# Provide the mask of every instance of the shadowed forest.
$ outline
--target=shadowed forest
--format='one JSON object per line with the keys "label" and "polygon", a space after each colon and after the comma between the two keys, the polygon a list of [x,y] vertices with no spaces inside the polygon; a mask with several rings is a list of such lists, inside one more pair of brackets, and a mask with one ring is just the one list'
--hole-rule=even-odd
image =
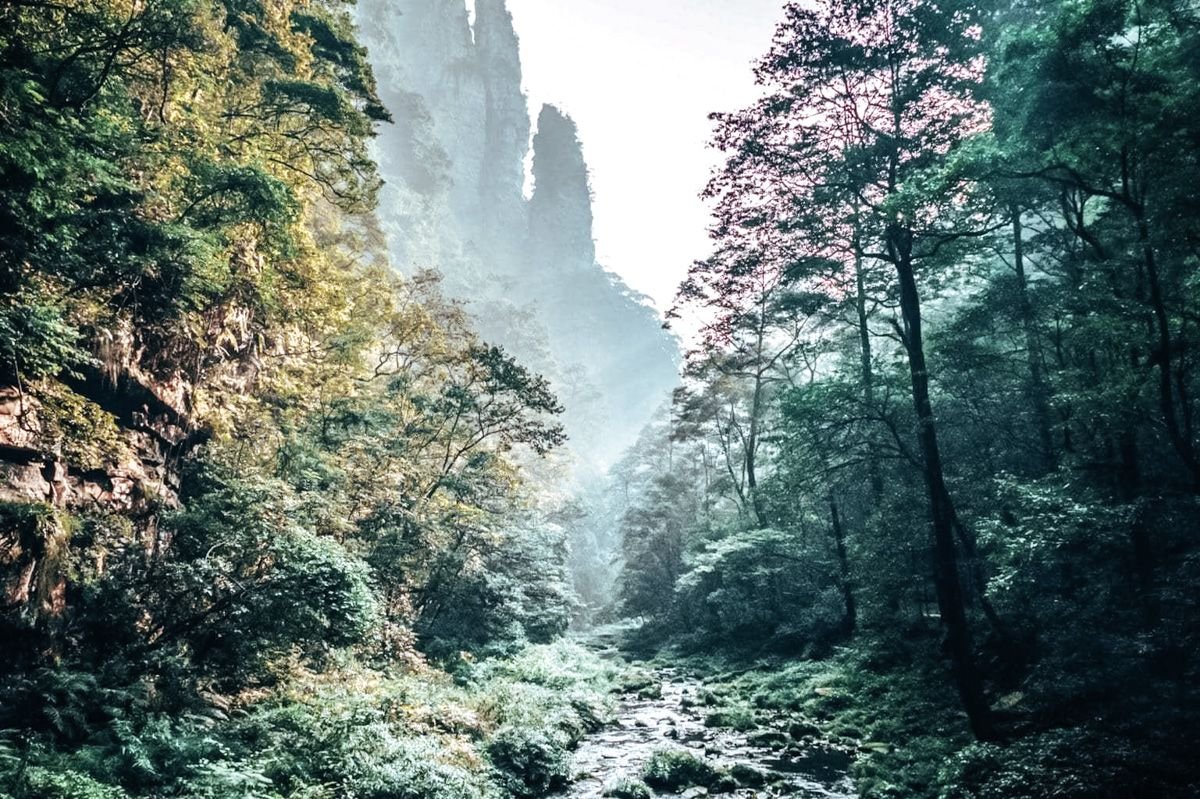
{"label": "shadowed forest", "polygon": [[759,98],[745,108],[713,108],[711,148],[721,164],[695,186],[711,207],[711,255],[692,264],[666,317],[598,258],[582,134],[564,107],[528,107],[515,24],[503,0],[0,0],[0,799],[649,799],[660,795],[893,799],[1149,799],[1200,796],[1200,38],[1195,0],[821,0],[784,4],[752,70]]}

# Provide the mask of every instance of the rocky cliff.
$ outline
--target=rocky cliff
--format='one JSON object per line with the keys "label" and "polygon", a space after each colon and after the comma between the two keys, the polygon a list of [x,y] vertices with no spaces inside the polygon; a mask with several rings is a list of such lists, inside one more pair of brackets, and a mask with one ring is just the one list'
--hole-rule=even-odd
{"label": "rocky cliff", "polygon": [[[677,347],[647,302],[596,261],[587,168],[574,123],[559,108],[541,108],[532,142],[529,110],[523,92],[518,38],[504,0],[476,0],[473,21],[463,0],[366,0],[360,4],[359,20],[383,98],[397,121],[381,128],[376,150],[386,185],[379,211],[395,263],[403,270],[434,268],[443,273],[448,293],[467,302],[483,334],[549,376],[567,407],[566,421],[576,457],[588,470],[604,469],[628,445],[676,381]],[[525,197],[525,165],[532,156],[532,197]]]}

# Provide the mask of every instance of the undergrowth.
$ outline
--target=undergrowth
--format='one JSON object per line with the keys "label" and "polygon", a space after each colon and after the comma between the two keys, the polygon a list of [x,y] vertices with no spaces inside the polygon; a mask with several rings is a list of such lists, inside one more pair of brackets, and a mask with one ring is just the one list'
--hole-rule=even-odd
{"label": "undergrowth", "polygon": [[427,667],[395,674],[349,662],[325,673],[299,672],[279,689],[230,697],[211,696],[209,705],[181,717],[159,716],[150,711],[112,712],[93,725],[84,717],[70,738],[52,733],[0,736],[0,799],[147,799],[166,795],[183,799],[439,799],[533,797],[566,783],[568,755],[584,734],[600,725],[608,710],[608,694],[618,675],[584,650],[566,642],[529,647],[512,658],[464,665],[453,675]]}

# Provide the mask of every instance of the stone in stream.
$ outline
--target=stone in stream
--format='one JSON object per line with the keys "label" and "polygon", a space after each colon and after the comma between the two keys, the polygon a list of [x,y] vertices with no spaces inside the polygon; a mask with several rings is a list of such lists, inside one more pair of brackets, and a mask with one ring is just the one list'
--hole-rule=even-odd
{"label": "stone in stream", "polygon": [[795,740],[800,740],[809,737],[819,737],[821,733],[819,728],[815,724],[803,719],[796,719],[791,722],[788,727],[788,734]]}
{"label": "stone in stream", "polygon": [[765,730],[755,733],[748,738],[748,742],[755,746],[764,747],[776,750],[782,749],[789,743],[788,736],[783,733],[772,730]]}
{"label": "stone in stream", "polygon": [[757,788],[763,786],[767,780],[766,775],[758,769],[752,766],[745,764],[739,763],[732,766],[729,771],[729,776],[736,782],[739,787]]}
{"label": "stone in stream", "polygon": [[[833,765],[828,775],[809,774],[810,739],[825,737],[799,725],[810,721],[796,711],[777,713],[725,698],[702,710],[687,707],[706,690],[695,683],[680,684],[681,677],[659,669],[640,669],[627,682],[612,726],[587,736],[572,762],[573,785],[553,797],[565,799],[651,799],[655,797],[682,799],[775,799],[822,796],[826,799],[847,799],[854,795],[840,763]],[[705,727],[706,716],[739,711],[757,724],[753,730],[738,731],[735,724]],[[654,697],[656,687],[661,689],[661,698]],[[637,694],[648,687],[645,697]],[[785,747],[794,758],[782,753]],[[716,690],[707,699],[717,698]]]}

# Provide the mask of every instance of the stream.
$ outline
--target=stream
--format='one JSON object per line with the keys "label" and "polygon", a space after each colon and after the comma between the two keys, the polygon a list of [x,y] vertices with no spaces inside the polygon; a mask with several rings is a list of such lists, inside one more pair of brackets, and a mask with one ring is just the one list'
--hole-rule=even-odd
{"label": "stream", "polygon": [[795,740],[787,733],[788,717],[784,714],[760,718],[758,727],[747,731],[708,727],[704,721],[705,708],[698,700],[705,688],[699,678],[667,667],[654,670],[651,676],[661,684],[661,697],[656,691],[621,695],[612,723],[586,739],[574,755],[571,787],[555,796],[565,799],[597,799],[604,796],[604,790],[622,777],[639,778],[642,767],[656,751],[666,748],[685,749],[720,769],[746,765],[763,776],[762,785],[720,792],[699,787],[683,789],[681,794],[655,792],[655,796],[681,795],[685,797],[797,797],[803,799],[854,799],[857,795],[848,774],[853,755],[810,739]]}

